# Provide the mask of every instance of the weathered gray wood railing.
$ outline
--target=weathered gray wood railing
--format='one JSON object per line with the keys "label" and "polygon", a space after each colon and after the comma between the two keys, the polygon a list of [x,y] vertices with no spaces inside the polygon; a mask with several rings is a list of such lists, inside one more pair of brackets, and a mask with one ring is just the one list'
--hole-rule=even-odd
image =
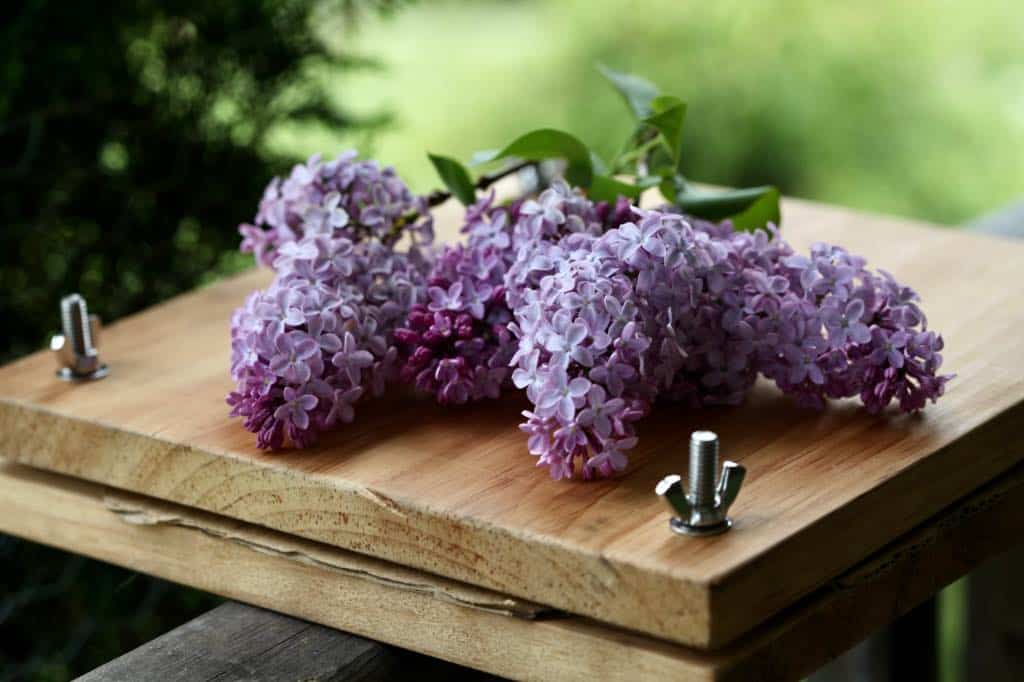
{"label": "weathered gray wood railing", "polygon": [[120,682],[149,680],[165,682],[185,682],[249,680],[321,682],[398,679],[409,675],[424,679],[453,677],[472,680],[494,679],[489,675],[270,611],[234,602],[228,602],[77,679],[81,682]]}

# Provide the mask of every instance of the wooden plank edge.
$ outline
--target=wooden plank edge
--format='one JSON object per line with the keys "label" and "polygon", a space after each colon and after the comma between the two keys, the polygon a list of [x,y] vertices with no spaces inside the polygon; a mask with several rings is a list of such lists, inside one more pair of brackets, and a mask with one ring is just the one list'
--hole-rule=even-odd
{"label": "wooden plank edge", "polygon": [[[613,565],[603,557],[570,551],[557,543],[531,543],[504,529],[466,525],[459,550],[498,558],[497,548],[511,545],[536,556],[529,565],[551,565],[561,569],[544,575],[505,575],[475,568],[452,552],[445,525],[430,513],[397,502],[369,489],[332,487],[324,490],[308,475],[263,465],[238,464],[233,459],[28,406],[0,401],[0,453],[18,452],[16,461],[97,481],[110,477],[109,484],[126,489],[138,488],[157,497],[168,498],[174,492],[152,484],[157,478],[135,476],[173,458],[175,469],[185,472],[200,470],[212,463],[229,469],[223,478],[230,480],[233,467],[258,467],[261,489],[310,489],[331,497],[326,506],[380,525],[374,533],[392,538],[394,542],[361,549],[383,559],[534,601],[695,648],[719,650],[739,640],[756,626],[822,587],[822,582],[795,585],[791,568],[761,557],[707,584],[680,580],[620,563]],[[903,534],[942,508],[914,493],[922,482],[939,483],[948,498],[956,488],[980,486],[1022,460],[1012,436],[1024,411],[1023,402],[911,467],[904,476],[864,495],[859,501],[787,539],[810,547],[830,549],[816,553],[813,560],[828,563],[836,576],[863,559],[850,545],[861,545],[870,528],[886,521]],[[104,449],[117,452],[131,451],[142,464],[110,468],[90,459],[89,451]],[[347,549],[347,538],[315,526],[295,529],[297,535]],[[575,600],[559,581],[559,576],[583,577],[602,589]],[[190,501],[206,510],[258,524],[264,520],[247,516],[244,508],[221,510],[207,498]],[[852,536],[860,536],[858,543],[836,543],[829,530],[839,515]],[[757,584],[767,580],[780,586],[776,600],[754,600],[750,595],[762,593]],[[650,605],[638,596],[649,592],[664,595],[658,605]],[[976,452],[971,468],[956,467],[955,460]],[[878,504],[877,499],[890,494],[898,487],[897,504]],[[502,562],[488,558],[485,565],[494,567]],[[873,518],[880,511],[887,519]],[[252,476],[241,478],[251,485]]]}
{"label": "wooden plank edge", "polygon": [[625,679],[663,674],[686,680],[799,679],[1024,536],[1024,517],[1011,501],[1024,491],[1024,464],[956,504],[730,647],[718,652],[701,652],[571,616],[558,617],[558,613],[502,595],[241,522],[15,464],[0,464],[0,530],[233,598],[500,675],[526,679]]}
{"label": "wooden plank edge", "polygon": [[[999,480],[1024,462],[1024,453],[1015,436],[1024,417],[1024,402],[1020,402],[991,420],[977,426],[964,435],[910,466],[899,476],[867,492],[851,504],[836,510],[788,538],[782,544],[802,545],[808,560],[829,564],[829,569],[836,577],[855,568],[865,558],[856,548],[871,547],[871,555],[882,552],[889,543],[881,542],[872,547],[873,527],[885,523],[896,536],[891,542],[898,543],[921,524],[928,524],[959,504],[957,490],[979,490],[988,483]],[[794,565],[771,561],[772,553],[768,552],[714,580],[710,588],[710,622],[708,648],[715,650],[728,646],[753,630],[749,614],[751,610],[763,615],[759,623],[767,622],[771,616],[793,606],[806,596],[815,594],[836,580],[810,585],[793,585]],[[752,605],[753,595],[764,594],[758,585],[767,579],[778,586],[775,599]],[[843,538],[835,538],[835,527],[848,528]],[[930,491],[926,498],[919,493],[926,488]],[[937,499],[954,500],[940,504]],[[958,464],[970,460],[970,465]]]}
{"label": "wooden plank edge", "polygon": [[[551,537],[538,538],[506,528],[445,515],[408,500],[398,501],[374,490],[268,464],[241,460],[228,452],[212,452],[64,414],[0,397],[0,456],[16,462],[257,524],[267,520],[241,506],[221,509],[212,498],[186,490],[185,484],[195,472],[216,471],[224,485],[219,494],[226,499],[241,499],[255,492],[288,490],[297,499],[309,491],[324,509],[364,524],[359,528],[320,527],[305,522],[285,532],[515,596],[549,604],[559,609],[690,646],[708,648],[710,633],[710,585],[591,552],[578,551]],[[370,530],[375,537],[387,537],[389,542],[366,543]],[[114,462],[99,453],[122,453]],[[659,602],[650,604],[649,594],[659,594]],[[578,589],[580,579],[586,580],[585,590]],[[161,478],[150,474],[156,470],[165,473]]]}
{"label": "wooden plank edge", "polygon": [[1024,463],[1020,463],[1006,473],[951,506],[786,611],[753,631],[738,644],[723,650],[717,678],[729,682],[756,679],[801,679],[847,650],[872,633],[900,617],[987,560],[1022,543],[1024,536],[1024,514],[1018,501],[1024,493]]}
{"label": "wooden plank edge", "polygon": [[520,679],[634,679],[638,676],[693,680],[714,680],[715,669],[699,652],[572,617],[490,591],[238,521],[12,463],[0,465],[0,531],[84,555],[265,608],[498,675]]}

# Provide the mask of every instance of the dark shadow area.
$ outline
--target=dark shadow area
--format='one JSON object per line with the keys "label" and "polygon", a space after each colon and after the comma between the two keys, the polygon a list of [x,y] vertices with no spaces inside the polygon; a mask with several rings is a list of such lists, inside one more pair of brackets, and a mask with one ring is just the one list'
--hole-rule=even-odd
{"label": "dark shadow area", "polygon": [[63,681],[79,676],[218,605],[222,600],[218,597],[104,563],[0,534],[0,578],[4,587],[0,599],[0,682],[16,680]]}

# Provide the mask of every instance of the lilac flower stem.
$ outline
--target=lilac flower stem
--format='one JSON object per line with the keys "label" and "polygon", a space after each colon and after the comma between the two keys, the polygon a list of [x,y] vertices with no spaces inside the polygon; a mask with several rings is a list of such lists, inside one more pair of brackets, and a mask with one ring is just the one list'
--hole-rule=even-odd
{"label": "lilac flower stem", "polygon": [[[536,161],[525,160],[511,165],[501,170],[491,174],[486,174],[480,177],[475,184],[476,190],[485,190],[491,187],[495,183],[526,168],[539,165]],[[435,190],[427,195],[427,202],[430,207],[439,205],[447,201],[452,196],[450,192],[443,190]]]}

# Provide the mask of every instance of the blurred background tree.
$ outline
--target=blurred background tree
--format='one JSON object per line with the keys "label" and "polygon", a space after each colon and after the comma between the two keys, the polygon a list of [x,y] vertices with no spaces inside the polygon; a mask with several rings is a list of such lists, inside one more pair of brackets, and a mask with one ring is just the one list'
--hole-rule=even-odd
{"label": "blurred background tree", "polygon": [[[0,319],[4,319],[0,358],[38,348],[55,326],[58,297],[79,290],[107,320],[122,316],[238,266],[236,224],[251,217],[266,180],[295,158],[295,154],[269,150],[264,142],[270,130],[286,122],[333,132],[372,129],[388,121],[380,112],[353,117],[307,75],[313,71],[375,70],[375,62],[344,49],[346,29],[363,9],[390,10],[396,1],[203,0],[166,3],[155,0],[109,3],[29,1],[4,10],[11,15],[0,24],[0,178],[3,188],[0,218]],[[337,31],[329,46],[320,38],[316,28],[330,25]]]}

